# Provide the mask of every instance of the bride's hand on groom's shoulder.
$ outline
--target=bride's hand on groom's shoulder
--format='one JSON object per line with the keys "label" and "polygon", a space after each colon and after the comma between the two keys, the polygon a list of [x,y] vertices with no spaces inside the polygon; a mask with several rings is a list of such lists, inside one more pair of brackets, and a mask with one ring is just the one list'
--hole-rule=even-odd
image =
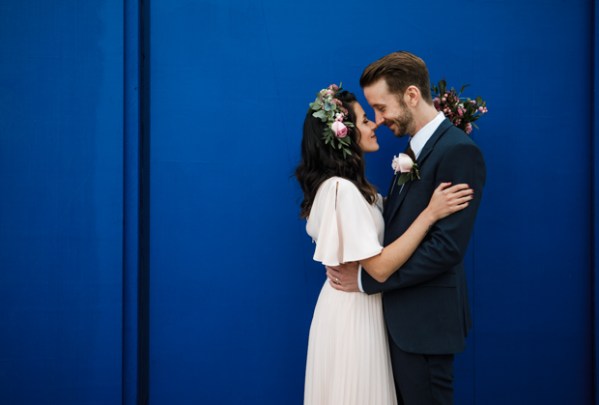
{"label": "bride's hand on groom's shoulder", "polygon": [[358,281],[359,262],[350,262],[334,266],[326,266],[326,272],[330,285],[337,290],[348,292],[359,292]]}

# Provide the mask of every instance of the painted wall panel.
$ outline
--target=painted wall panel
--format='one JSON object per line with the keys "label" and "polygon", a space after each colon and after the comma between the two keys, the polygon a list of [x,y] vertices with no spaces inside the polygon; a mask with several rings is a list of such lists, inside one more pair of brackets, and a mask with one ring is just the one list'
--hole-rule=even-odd
{"label": "painted wall panel", "polygon": [[[303,115],[318,89],[340,80],[363,101],[357,79],[367,63],[395,49],[409,49],[427,60],[433,81],[445,77],[453,86],[470,83],[466,96],[483,95],[490,109],[473,136],[485,154],[489,173],[484,198],[466,261],[475,324],[466,351],[456,360],[456,404],[590,403],[593,392],[593,291],[594,223],[589,220],[596,188],[594,159],[597,107],[589,102],[589,83],[596,81],[596,10],[590,1],[479,1],[412,3],[334,2],[168,1],[151,0],[141,14],[149,36],[137,38],[139,3],[42,1],[0,3],[0,319],[0,403],[23,404],[109,404],[135,402],[138,366],[137,360],[137,256],[140,194],[150,206],[150,302],[149,392],[151,404],[192,403],[301,403],[308,327],[325,272],[311,259],[313,247],[297,214],[301,194],[292,175],[298,160]],[[382,127],[378,132],[382,152],[368,157],[368,177],[384,192],[391,176],[390,158],[405,146]],[[149,158],[150,195],[138,190],[139,165]],[[138,131],[143,123],[150,148],[148,156],[139,156]],[[149,58],[140,78],[136,50],[144,41]],[[149,84],[149,97],[138,101],[138,82]]]}
{"label": "painted wall panel", "polygon": [[0,188],[0,322],[0,403],[15,404],[117,404],[121,400],[122,222],[122,157],[123,105],[122,6],[117,2],[29,2],[3,2],[0,6]]}
{"label": "painted wall panel", "polygon": [[[473,136],[485,153],[489,174],[483,202],[467,261],[475,324],[466,352],[456,362],[456,404],[587,403],[591,396],[591,229],[589,224],[591,155],[589,151],[591,127],[588,93],[591,39],[590,2],[489,1],[452,3],[436,1],[426,3],[350,2],[257,3],[241,0],[227,3],[152,1],[151,6],[151,270],[151,401],[160,404],[175,399],[219,403],[301,403],[305,349],[311,312],[324,277],[321,267],[311,261],[312,246],[297,215],[300,193],[291,176],[298,159],[303,113],[319,88],[340,80],[363,100],[357,81],[367,63],[396,49],[409,49],[427,60],[433,81],[444,78],[457,87],[469,82],[468,96],[483,95],[491,110]],[[368,157],[368,176],[383,192],[388,188],[391,155],[403,149],[404,141],[395,141],[386,129],[378,130],[383,152]],[[561,155],[575,159],[566,165],[557,163]]]}

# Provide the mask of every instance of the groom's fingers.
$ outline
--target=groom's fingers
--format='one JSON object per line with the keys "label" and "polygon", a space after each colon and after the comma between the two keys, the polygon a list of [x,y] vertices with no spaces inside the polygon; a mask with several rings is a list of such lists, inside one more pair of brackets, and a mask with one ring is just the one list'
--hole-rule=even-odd
{"label": "groom's fingers", "polygon": [[338,290],[346,292],[354,292],[359,291],[357,283],[357,275],[353,274],[351,271],[347,272],[339,271],[343,268],[341,266],[338,268],[326,266],[327,272],[326,272],[329,283],[332,287]]}
{"label": "groom's fingers", "polygon": [[338,277],[342,274],[336,268],[328,266],[326,266],[327,272],[326,272],[328,277],[330,278],[333,277]]}
{"label": "groom's fingers", "polygon": [[341,274],[337,269],[327,266],[326,267],[327,271],[326,272],[327,277],[332,285],[336,288],[336,287],[339,283],[340,278]]}

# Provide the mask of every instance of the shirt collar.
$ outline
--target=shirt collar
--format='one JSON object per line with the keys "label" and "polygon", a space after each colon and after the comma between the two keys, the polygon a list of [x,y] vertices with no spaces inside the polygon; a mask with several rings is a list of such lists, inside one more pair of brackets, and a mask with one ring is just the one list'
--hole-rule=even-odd
{"label": "shirt collar", "polygon": [[427,142],[440,125],[445,119],[445,115],[440,111],[435,118],[429,122],[418,131],[415,135],[411,137],[410,141],[410,145],[417,159],[423,148]]}

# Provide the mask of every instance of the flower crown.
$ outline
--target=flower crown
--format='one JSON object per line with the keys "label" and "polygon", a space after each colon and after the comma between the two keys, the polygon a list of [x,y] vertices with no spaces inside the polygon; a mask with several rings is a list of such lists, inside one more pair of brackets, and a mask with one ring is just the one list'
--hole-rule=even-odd
{"label": "flower crown", "polygon": [[320,90],[314,102],[308,105],[313,112],[312,116],[321,120],[326,126],[323,136],[325,143],[338,150],[342,150],[344,158],[352,154],[349,146],[351,143],[351,138],[347,137],[348,133],[348,128],[353,128],[354,124],[349,119],[348,111],[336,96],[343,91],[340,85],[332,84],[326,88]]}

